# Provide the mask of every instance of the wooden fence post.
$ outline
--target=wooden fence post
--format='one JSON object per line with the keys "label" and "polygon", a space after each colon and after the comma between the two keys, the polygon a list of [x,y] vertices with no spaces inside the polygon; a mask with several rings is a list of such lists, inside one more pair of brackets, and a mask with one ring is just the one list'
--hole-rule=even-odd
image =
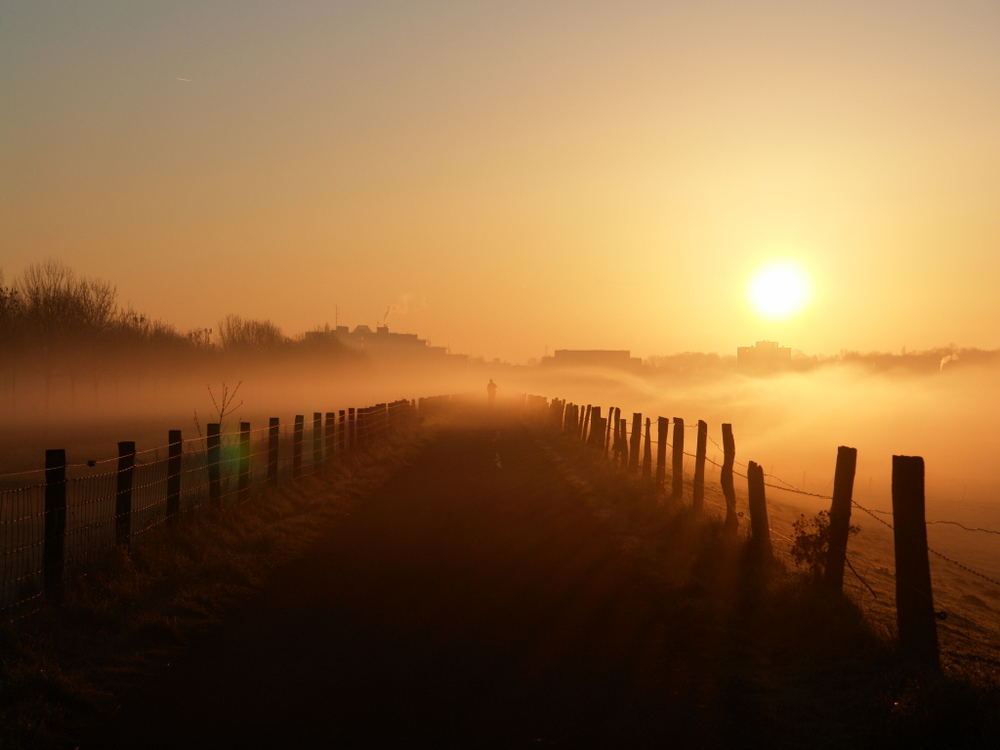
{"label": "wooden fence post", "polygon": [[736,500],[734,480],[734,468],[736,451],[734,438],[731,424],[722,424],[723,452],[723,463],[720,475],[720,482],[726,505],[726,516],[723,528],[734,530],[738,527],[738,517],[736,511]]}
{"label": "wooden fence post", "polygon": [[696,453],[693,483],[693,508],[698,512],[703,508],[705,484],[705,468],[707,448],[707,433],[708,427],[706,422],[699,420],[697,424]]}
{"label": "wooden fence post", "polygon": [[657,462],[655,480],[656,487],[661,490],[664,485],[666,473],[666,453],[668,438],[668,431],[669,419],[662,417],[657,417]]}
{"label": "wooden fence post", "polygon": [[304,430],[304,415],[295,415],[294,419],[293,436],[293,452],[292,473],[293,479],[297,479],[301,477],[302,472],[303,452]]}
{"label": "wooden fence post", "polygon": [[327,465],[332,465],[335,453],[336,435],[336,412],[326,412],[325,417],[325,460]]}
{"label": "wooden fence post", "polygon": [[652,476],[651,427],[651,421],[648,416],[645,420],[645,441],[643,451],[641,474],[644,482],[649,482]]}
{"label": "wooden fence post", "polygon": [[842,592],[846,552],[848,542],[854,481],[856,470],[857,449],[839,445],[837,455],[833,494],[829,518],[829,542],[827,562],[825,568],[825,584],[831,591]]}
{"label": "wooden fence post", "polygon": [[280,420],[276,417],[269,418],[268,437],[268,460],[267,477],[268,483],[272,486],[276,486],[278,482],[279,458],[280,434]]}
{"label": "wooden fence post", "polygon": [[588,404],[586,407],[581,425],[580,434],[580,439],[585,442],[586,439],[592,411],[592,405]]}
{"label": "wooden fence post", "polygon": [[346,414],[346,409],[339,410],[338,419],[339,426],[338,433],[338,442],[337,455],[342,456],[347,448],[347,438],[346,431],[347,427]]}
{"label": "wooden fence post", "polygon": [[207,428],[207,454],[206,458],[209,478],[209,499],[212,507],[221,507],[221,440],[219,423],[208,423]]}
{"label": "wooden fence post", "polygon": [[748,481],[748,500],[751,525],[751,542],[756,553],[763,558],[770,558],[772,554],[769,525],[766,503],[763,468],[755,462],[749,461],[747,473]]}
{"label": "wooden fence post", "polygon": [[357,409],[352,407],[348,409],[348,445],[349,449],[353,450],[357,448],[358,433],[357,424]]}
{"label": "wooden fence post", "polygon": [[116,542],[117,546],[129,547],[131,540],[131,522],[135,456],[135,441],[119,441],[118,446],[118,457],[116,481]]}
{"label": "wooden fence post", "polygon": [[629,443],[627,431],[627,421],[624,417],[619,419],[619,453],[622,467],[628,466],[630,461],[629,450]]}
{"label": "wooden fence post", "polygon": [[605,431],[603,437],[602,448],[602,452],[606,455],[611,444],[612,424],[615,411],[615,407],[609,407],[608,417],[605,421]]}
{"label": "wooden fence post", "polygon": [[639,453],[642,429],[642,417],[641,413],[633,413],[632,418],[632,431],[630,438],[628,465],[630,469],[638,471],[639,467],[640,454]]}
{"label": "wooden fence post", "polygon": [[166,516],[171,523],[176,522],[180,509],[181,476],[182,466],[182,430],[169,430],[168,435],[168,451],[166,497]]}
{"label": "wooden fence post", "polygon": [[238,499],[241,503],[246,502],[249,498],[249,492],[251,473],[251,426],[249,422],[240,422],[239,451],[238,480]]}
{"label": "wooden fence post", "polygon": [[62,596],[65,556],[66,508],[66,453],[64,449],[48,449],[45,454],[45,510],[43,560],[43,585],[46,595],[58,600]]}
{"label": "wooden fence post", "polygon": [[939,668],[938,643],[929,564],[925,518],[924,462],[922,457],[893,455],[892,460],[892,499],[896,577],[897,622],[901,647],[907,658],[916,664],[934,670]]}
{"label": "wooden fence post", "polygon": [[601,406],[594,406],[591,411],[591,427],[587,442],[590,446],[599,446],[600,440],[603,436],[601,417]]}
{"label": "wooden fence post", "polygon": [[323,416],[322,412],[313,412],[312,433],[313,452],[312,465],[314,470],[322,464],[323,460],[323,445],[322,424]]}
{"label": "wooden fence post", "polygon": [[684,437],[684,419],[675,417],[673,423],[672,466],[672,496],[673,500],[678,501],[682,499],[683,493],[683,481]]}

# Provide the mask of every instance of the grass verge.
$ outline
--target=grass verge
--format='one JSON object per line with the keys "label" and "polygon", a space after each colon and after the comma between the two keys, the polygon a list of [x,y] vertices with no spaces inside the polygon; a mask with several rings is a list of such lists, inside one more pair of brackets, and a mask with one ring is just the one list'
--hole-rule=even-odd
{"label": "grass verge", "polygon": [[78,578],[69,585],[62,604],[43,603],[40,610],[26,618],[0,626],[0,748],[74,748],[74,739],[86,728],[111,718],[120,707],[119,697],[142,680],[162,672],[193,637],[218,622],[228,608],[252,595],[267,579],[269,572],[295,556],[409,461],[419,451],[420,441],[408,440],[346,458],[323,475],[262,492],[243,505],[186,516],[174,527],[163,526],[147,535],[131,554],[123,551],[113,554],[99,570]]}

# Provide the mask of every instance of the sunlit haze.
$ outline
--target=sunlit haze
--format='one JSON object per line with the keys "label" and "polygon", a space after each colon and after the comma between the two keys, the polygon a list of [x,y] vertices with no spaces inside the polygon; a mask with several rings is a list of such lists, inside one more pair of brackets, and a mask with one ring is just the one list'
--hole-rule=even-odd
{"label": "sunlit haze", "polygon": [[[640,356],[688,350],[730,352],[765,336],[811,353],[959,345],[998,346],[1000,235],[1000,5],[988,0],[848,2],[380,2],[142,3],[114,0],[73,3],[33,0],[6,4],[0,29],[0,91],[3,95],[0,265],[9,279],[33,260],[50,257],[116,284],[124,300],[181,328],[214,327],[227,312],[271,319],[291,335],[327,322],[374,325],[390,307],[389,325],[460,352],[524,362],[554,348],[627,348]],[[777,252],[792,253],[817,282],[811,304],[783,321],[765,320],[746,305],[746,280]]]}

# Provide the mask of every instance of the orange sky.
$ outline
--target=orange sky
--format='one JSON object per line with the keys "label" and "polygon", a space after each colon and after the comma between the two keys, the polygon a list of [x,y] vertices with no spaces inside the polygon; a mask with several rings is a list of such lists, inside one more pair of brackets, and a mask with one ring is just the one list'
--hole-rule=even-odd
{"label": "orange sky", "polygon": [[[994,0],[939,2],[466,2],[115,2],[61,3],[15,2],[0,26],[0,90],[7,105],[0,129],[0,264],[9,279],[33,259],[56,257],[85,273],[115,281],[124,299],[181,327],[212,326],[227,312],[274,319],[291,334],[325,322],[374,323],[392,303],[391,327],[420,333],[453,350],[522,361],[553,348],[629,348],[639,355],[691,350],[733,351],[736,345],[769,336],[811,353],[942,345],[1000,346],[1000,52],[1000,6]],[[808,268],[816,294],[805,312],[783,323],[764,322],[749,309],[743,289],[753,268],[777,256]]]}

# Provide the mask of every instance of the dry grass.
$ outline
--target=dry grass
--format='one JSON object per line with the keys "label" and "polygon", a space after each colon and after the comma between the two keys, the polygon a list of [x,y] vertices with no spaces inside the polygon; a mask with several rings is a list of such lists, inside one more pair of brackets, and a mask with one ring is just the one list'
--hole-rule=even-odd
{"label": "dry grass", "polygon": [[264,491],[244,505],[185,518],[174,528],[163,527],[145,537],[132,554],[118,552],[101,569],[72,582],[61,606],[48,604],[31,617],[0,627],[0,748],[72,747],[82,728],[113,715],[120,708],[116,697],[140,680],[163,671],[190,640],[259,588],[273,569],[295,556],[413,456],[420,445],[401,442],[378,451],[349,458],[322,477],[305,479],[295,485]]}
{"label": "dry grass", "polygon": [[[688,500],[678,504],[641,483],[634,475],[595,459],[591,450],[561,436],[546,441],[547,450],[590,508],[620,535],[623,548],[642,561],[646,574],[658,581],[666,598],[678,601],[672,637],[688,651],[674,656],[680,662],[691,660],[688,690],[704,691],[706,701],[717,701],[727,707],[728,738],[770,736],[772,747],[806,747],[995,748],[1000,742],[1000,694],[997,671],[960,667],[963,662],[945,659],[947,669],[940,675],[917,674],[901,661],[890,630],[871,618],[851,597],[830,595],[814,585],[808,574],[786,566],[780,559],[764,565],[750,555],[744,537],[727,535],[719,517],[693,513]],[[851,543],[864,544],[863,533]]]}

